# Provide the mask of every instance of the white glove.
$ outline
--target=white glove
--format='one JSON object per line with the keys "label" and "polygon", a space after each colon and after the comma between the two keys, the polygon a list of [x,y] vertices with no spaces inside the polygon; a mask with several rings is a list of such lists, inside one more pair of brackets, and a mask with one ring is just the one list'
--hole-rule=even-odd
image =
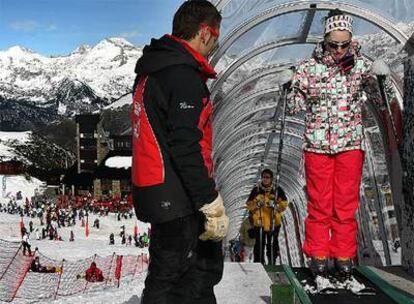
{"label": "white glove", "polygon": [[221,241],[227,235],[229,222],[229,218],[224,214],[220,217],[209,217],[205,218],[207,219],[204,226],[205,230],[199,237],[199,239],[204,241],[208,240],[217,241]]}
{"label": "white glove", "polygon": [[218,194],[217,198],[211,203],[203,205],[199,210],[200,211],[204,213],[206,217],[219,217],[223,215],[225,210],[224,207],[223,200],[220,194]]}
{"label": "white glove", "polygon": [[205,205],[198,210],[203,212],[206,218],[204,226],[205,231],[198,238],[204,241],[208,240],[217,241],[221,241],[226,235],[228,231],[229,219],[226,215],[222,197],[218,194],[217,198],[211,203]]}

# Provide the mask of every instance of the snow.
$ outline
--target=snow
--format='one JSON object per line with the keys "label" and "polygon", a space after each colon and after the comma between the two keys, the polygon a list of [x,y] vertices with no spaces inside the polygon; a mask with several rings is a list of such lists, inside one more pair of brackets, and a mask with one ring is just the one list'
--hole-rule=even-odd
{"label": "snow", "polygon": [[0,131],[0,141],[11,141],[15,140],[20,142],[23,143],[28,141],[29,140],[32,133],[31,131],[21,132],[8,132]]}
{"label": "snow", "polygon": [[[85,228],[80,225],[78,220],[75,226],[58,228],[58,233],[62,236],[63,242],[45,239],[43,240],[35,240],[34,232],[30,236],[30,241],[33,248],[37,247],[41,253],[51,258],[59,260],[64,259],[71,261],[88,258],[94,255],[95,253],[101,256],[108,256],[114,253],[125,255],[137,255],[148,252],[147,248],[142,249],[134,246],[126,246],[121,244],[121,239],[119,236],[120,226],[125,225],[125,230],[127,235],[133,235],[135,222],[138,224],[138,233],[141,234],[148,231],[149,224],[137,221],[134,215],[131,219],[126,219],[122,218],[121,221],[117,221],[115,213],[109,213],[109,216],[99,216],[92,213],[89,217],[89,235],[86,239],[85,232]],[[19,219],[19,215],[12,214],[1,213],[0,226],[0,238],[10,241],[20,241]],[[24,217],[24,223],[27,228],[30,220],[33,221],[34,227],[41,228],[38,218],[32,218]],[[110,233],[114,233],[115,237],[115,245],[109,245],[109,237]],[[74,242],[68,242],[69,236],[72,229],[76,238]],[[92,227],[95,219],[99,218],[100,224],[100,229]]]}
{"label": "snow", "polygon": [[105,166],[112,168],[122,168],[127,169],[131,167],[132,161],[132,157],[130,156],[116,156],[108,158],[105,162]]}
{"label": "snow", "polygon": [[123,96],[109,105],[104,108],[105,109],[115,109],[120,108],[126,105],[130,105],[132,104],[132,100],[133,98],[132,94],[127,94]]}
{"label": "snow", "polygon": [[[77,226],[57,228],[64,241],[36,240],[33,233],[30,237],[30,242],[33,248],[38,248],[39,252],[51,258],[59,260],[64,259],[69,261],[73,261],[90,257],[96,253],[101,256],[109,256],[115,253],[121,255],[137,255],[149,253],[147,248],[142,249],[134,246],[128,246],[122,245],[118,235],[121,225],[125,225],[127,235],[133,234],[133,229],[136,221],[134,218],[117,221],[115,214],[110,214],[106,217],[99,217],[96,215],[89,216],[89,237],[85,238],[84,229],[77,221]],[[119,288],[100,288],[84,294],[79,294],[60,298],[55,301],[47,300],[40,301],[36,303],[56,303],[54,304],[85,303],[97,304],[104,303],[123,303],[129,299],[132,295],[141,295],[143,289],[146,272],[133,279],[128,277],[122,280]],[[0,213],[0,239],[12,241],[20,241],[19,226],[19,216],[2,213]],[[148,230],[148,224],[147,224],[138,221],[138,231],[140,235]],[[40,227],[38,219],[31,219],[24,217],[24,223],[27,228],[29,220],[32,220],[35,228]],[[109,235],[112,231],[115,235],[115,245],[108,245]],[[99,218],[101,226],[99,230],[93,227],[92,224],[95,218]],[[68,242],[69,234],[72,228],[76,237],[74,242]],[[13,303],[29,303],[20,299],[16,299]],[[1,301],[1,304],[6,303]]]}
{"label": "snow", "polygon": [[23,158],[19,156],[15,153],[13,147],[12,149],[12,144],[22,144],[27,143],[30,139],[32,133],[31,131],[21,132],[8,132],[0,131],[0,161],[7,161],[13,159],[23,160],[21,159]]}
{"label": "snow", "polygon": [[36,190],[39,191],[45,187],[45,183],[35,178],[30,176],[26,177],[22,175],[15,175],[9,176],[0,175],[0,180],[3,184],[3,179],[6,178],[6,188],[5,190],[6,198],[0,197],[0,203],[7,203],[13,196],[15,199],[17,191],[21,191],[23,200],[27,197],[30,199],[35,194]]}
{"label": "snow", "polygon": [[0,95],[6,98],[17,100],[22,99],[43,103],[53,100],[61,82],[66,78],[72,81],[79,81],[85,83],[94,91],[96,95],[104,99],[113,100],[130,92],[135,76],[134,70],[137,59],[142,55],[142,49],[135,46],[123,38],[106,38],[93,47],[81,45],[70,54],[65,56],[47,57],[30,51],[18,46],[0,52]]}

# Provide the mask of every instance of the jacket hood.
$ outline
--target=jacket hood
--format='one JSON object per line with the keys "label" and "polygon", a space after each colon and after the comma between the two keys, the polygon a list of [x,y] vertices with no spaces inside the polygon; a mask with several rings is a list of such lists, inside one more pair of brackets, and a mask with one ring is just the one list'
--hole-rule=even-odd
{"label": "jacket hood", "polygon": [[189,65],[201,73],[207,78],[211,78],[215,77],[215,73],[213,69],[203,57],[193,49],[183,40],[170,35],[165,35],[159,39],[152,39],[149,45],[144,47],[142,57],[138,60],[134,71],[139,75],[147,75],[164,69],[174,65]]}
{"label": "jacket hood", "polygon": [[[316,46],[313,52],[312,58],[313,58],[318,62],[322,63],[328,66],[336,65],[337,63],[330,53],[326,48],[324,44],[324,41],[320,41]],[[361,55],[360,51],[361,47],[358,41],[354,40],[353,40],[348,50],[347,55],[353,55],[356,57],[360,57]]]}

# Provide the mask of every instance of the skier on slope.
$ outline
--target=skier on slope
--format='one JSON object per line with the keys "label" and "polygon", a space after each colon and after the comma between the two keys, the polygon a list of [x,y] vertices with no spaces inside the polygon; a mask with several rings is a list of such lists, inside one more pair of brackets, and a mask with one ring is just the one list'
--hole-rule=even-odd
{"label": "skier on slope", "polygon": [[359,201],[359,190],[363,166],[365,144],[362,120],[362,107],[368,96],[383,109],[383,102],[376,88],[376,79],[370,75],[368,62],[360,55],[360,46],[353,38],[352,18],[338,10],[330,11],[325,23],[325,34],[323,42],[318,44],[312,57],[299,65],[293,77],[292,90],[289,95],[287,107],[290,114],[305,110],[306,114],[304,142],[304,154],[308,199],[308,216],[305,221],[305,239],[303,249],[306,255],[310,257],[311,270],[315,276],[327,277],[328,258],[333,258],[341,279],[350,279],[352,272],[353,262],[357,248],[357,226],[355,215]]}
{"label": "skier on slope", "polygon": [[103,275],[101,270],[97,267],[95,262],[92,262],[89,268],[86,270],[85,275],[85,279],[89,282],[102,282],[104,279]]}
{"label": "skier on slope", "polygon": [[102,282],[104,281],[104,277],[101,269],[97,267],[96,262],[91,262],[90,267],[85,271],[84,275],[82,275],[78,274],[76,278],[78,279],[83,278],[87,281],[93,283],[98,282]]}
{"label": "skier on slope", "polygon": [[31,256],[32,254],[30,241],[29,234],[25,229],[22,237],[23,255],[26,255],[26,251],[28,251],[28,255]]}

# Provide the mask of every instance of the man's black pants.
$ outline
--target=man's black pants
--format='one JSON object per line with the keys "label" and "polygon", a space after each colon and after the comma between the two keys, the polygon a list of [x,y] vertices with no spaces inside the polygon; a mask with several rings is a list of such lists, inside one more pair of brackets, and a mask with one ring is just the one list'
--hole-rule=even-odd
{"label": "man's black pants", "polygon": [[223,271],[223,263],[222,242],[202,241],[197,238],[204,229],[202,216],[195,214],[160,224],[151,224],[151,236],[149,249],[150,257],[149,267],[141,302],[143,304],[217,304],[213,288],[221,279]]}
{"label": "man's black pants", "polygon": [[[276,259],[279,254],[279,248],[278,237],[280,230],[281,226],[275,226],[273,234],[270,231],[268,232],[263,231],[262,239],[262,243],[260,247],[260,227],[255,227],[255,232],[256,240],[254,248],[254,262],[260,262],[265,265],[264,255],[265,247],[266,249],[266,254],[268,262],[270,265],[271,257],[271,252],[273,249],[273,265]],[[273,237],[273,242],[271,241]]]}
{"label": "man's black pants", "polygon": [[29,255],[33,254],[32,253],[31,250],[31,245],[26,242],[22,242],[23,246],[23,255],[26,255],[26,250],[27,250]]}

